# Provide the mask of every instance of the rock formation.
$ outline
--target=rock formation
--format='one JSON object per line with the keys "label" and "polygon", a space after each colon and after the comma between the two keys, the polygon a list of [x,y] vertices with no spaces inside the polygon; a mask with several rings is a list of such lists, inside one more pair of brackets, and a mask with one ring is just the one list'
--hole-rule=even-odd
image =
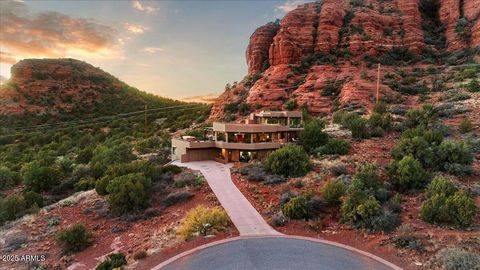
{"label": "rock formation", "polygon": [[[245,102],[254,110],[283,108],[288,103],[296,102],[298,106],[306,106],[311,113],[327,113],[332,111],[332,107],[353,107],[367,112],[371,110],[376,93],[376,62],[387,64],[382,67],[382,74],[399,72],[395,67],[402,66],[406,69],[426,68],[425,64],[411,59],[421,57],[426,49],[434,53],[453,52],[480,47],[480,0],[325,0],[317,2],[300,5],[294,10],[286,14],[279,24],[270,23],[257,29],[251,37],[247,50],[248,73],[244,80],[225,92],[213,107],[211,115],[212,120],[220,119],[226,116],[223,110],[225,104],[233,102]],[[396,94],[387,83],[382,80],[381,95],[385,98]],[[322,89],[333,86],[338,90],[333,97],[321,93]],[[429,85],[426,77],[418,81]],[[429,61],[438,62],[436,58]],[[261,77],[255,74],[262,72]],[[465,28],[458,28],[464,24]],[[252,78],[259,79],[252,82]]]}

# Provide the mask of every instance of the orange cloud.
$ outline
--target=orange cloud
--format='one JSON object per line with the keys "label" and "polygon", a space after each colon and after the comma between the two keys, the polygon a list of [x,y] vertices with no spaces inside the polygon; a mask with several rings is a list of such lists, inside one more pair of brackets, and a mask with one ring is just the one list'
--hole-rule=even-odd
{"label": "orange cloud", "polygon": [[78,18],[73,18],[67,15],[56,12],[50,12],[34,13],[30,12],[25,4],[20,2],[10,2],[0,1],[0,16],[2,19],[2,25],[0,39],[0,47],[4,48],[12,55],[19,57],[64,57],[70,53],[79,54],[88,54],[99,53],[108,54],[118,42],[117,33],[113,28],[99,23],[93,20]]}
{"label": "orange cloud", "polygon": [[18,60],[9,53],[0,51],[0,63],[15,64],[17,61]]}
{"label": "orange cloud", "polygon": [[155,13],[158,9],[158,8],[151,5],[142,4],[140,1],[132,1],[132,7],[137,10],[143,12],[148,13],[146,14]]}
{"label": "orange cloud", "polygon": [[191,96],[182,98],[183,101],[188,102],[195,102],[208,103],[212,103],[216,101],[218,97],[221,93],[209,93],[205,95],[203,95]]}
{"label": "orange cloud", "polygon": [[124,26],[124,27],[129,33],[136,34],[142,34],[149,29],[148,27],[136,24],[125,23]]}

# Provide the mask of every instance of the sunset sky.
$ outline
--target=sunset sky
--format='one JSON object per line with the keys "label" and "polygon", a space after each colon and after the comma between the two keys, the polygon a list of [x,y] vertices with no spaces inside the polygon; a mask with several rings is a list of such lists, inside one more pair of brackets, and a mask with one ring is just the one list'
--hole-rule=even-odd
{"label": "sunset sky", "polygon": [[246,73],[245,51],[250,36],[257,27],[275,19],[284,17],[285,13],[304,1],[146,1],[10,1],[0,0],[0,74],[3,80],[10,77],[10,67],[19,60],[26,58],[54,58],[69,57],[86,61],[111,73],[131,85],[148,92],[179,99],[195,96],[214,97],[222,91],[226,83],[240,80]]}

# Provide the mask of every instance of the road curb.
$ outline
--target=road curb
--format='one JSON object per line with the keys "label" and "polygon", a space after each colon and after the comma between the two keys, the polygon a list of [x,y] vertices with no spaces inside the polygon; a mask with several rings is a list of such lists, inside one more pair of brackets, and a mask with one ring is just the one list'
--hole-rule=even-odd
{"label": "road curb", "polygon": [[205,244],[194,248],[176,255],[170,258],[151,269],[154,270],[159,270],[168,265],[181,258],[200,251],[207,249],[211,247],[228,243],[247,239],[270,238],[283,238],[301,240],[313,242],[337,247],[351,251],[362,255],[385,265],[395,270],[403,270],[402,268],[388,261],[370,253],[358,249],[351,246],[346,245],[339,243],[326,240],[308,237],[292,235],[265,235],[263,236],[240,236],[221,240]]}

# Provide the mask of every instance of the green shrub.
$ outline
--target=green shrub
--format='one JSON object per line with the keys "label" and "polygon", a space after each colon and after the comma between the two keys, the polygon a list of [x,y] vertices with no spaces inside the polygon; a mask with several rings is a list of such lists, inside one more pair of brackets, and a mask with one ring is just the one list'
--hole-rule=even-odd
{"label": "green shrub", "polygon": [[449,140],[445,140],[440,144],[438,154],[439,163],[443,165],[442,169],[454,173],[460,173],[452,169],[451,164],[457,164],[469,166],[473,163],[473,153],[471,145],[467,143],[460,141]]}
{"label": "green shrub", "polygon": [[322,189],[322,196],[328,204],[337,204],[341,202],[340,200],[342,196],[344,196],[346,192],[346,187],[342,180],[331,180],[326,183]]}
{"label": "green shrub", "polygon": [[107,186],[109,208],[113,215],[122,215],[134,211],[138,211],[146,208],[150,205],[151,189],[151,181],[147,179],[141,174],[130,174],[114,178]]}
{"label": "green shrub", "polygon": [[442,177],[435,177],[430,183],[425,190],[425,197],[430,198],[437,194],[442,194],[446,196],[450,196],[454,194],[456,191],[456,189],[453,183],[453,182],[446,178]]}
{"label": "green shrub", "polygon": [[23,195],[27,209],[35,206],[40,208],[43,207],[44,203],[44,201],[42,195],[33,191],[26,191]]}
{"label": "green shrub", "polygon": [[469,83],[464,86],[469,92],[480,92],[480,84],[478,80],[476,79],[472,79]]}
{"label": "green shrub", "polygon": [[382,209],[380,204],[373,196],[369,196],[366,192],[359,190],[355,190],[357,191],[350,192],[342,204],[341,208],[341,212],[342,222],[352,225],[360,226],[365,223],[366,219],[372,218],[372,217],[381,213]]}
{"label": "green shrub", "polygon": [[306,123],[303,130],[299,134],[298,139],[298,143],[303,146],[308,153],[312,153],[316,148],[325,145],[328,141],[328,135],[322,131],[325,126],[325,122],[318,120],[311,120]]}
{"label": "green shrub", "polygon": [[423,187],[427,182],[429,177],[427,172],[423,168],[420,162],[411,156],[409,155],[403,157],[401,161],[392,161],[389,166],[388,171],[389,176],[392,183],[399,191],[407,191],[413,189],[418,189]]}
{"label": "green shrub", "polygon": [[406,127],[410,128],[421,127],[428,127],[438,122],[438,113],[434,106],[430,104],[424,104],[421,108],[417,109],[410,109],[408,112],[407,110],[406,119],[404,123]]}
{"label": "green shrub", "polygon": [[76,224],[69,227],[58,232],[56,236],[57,241],[62,247],[65,252],[77,252],[83,250],[92,244],[92,234],[89,232],[87,230],[83,224]]}
{"label": "green shrub", "polygon": [[18,196],[14,195],[11,195],[4,198],[0,196],[0,225],[8,221],[14,220],[26,214],[26,203],[23,197]]}
{"label": "green shrub", "polygon": [[329,155],[327,154],[334,155],[332,154],[344,155],[348,153],[350,146],[350,145],[347,141],[336,139],[329,139],[327,143],[323,146],[316,148],[315,152],[319,155]]}
{"label": "green shrub", "polygon": [[373,163],[367,163],[360,168],[353,176],[351,188],[357,188],[363,190],[375,190],[379,188],[381,182],[377,165]]}
{"label": "green shrub", "polygon": [[107,175],[105,176],[96,181],[95,187],[95,191],[98,192],[96,193],[103,196],[108,194],[107,188],[112,179],[113,178],[109,175]]}
{"label": "green shrub", "polygon": [[455,226],[459,228],[465,228],[473,225],[476,211],[476,207],[473,199],[462,190],[457,190],[449,180],[442,178],[435,178],[427,188],[426,192],[427,200],[422,204],[421,211],[421,217],[426,221],[431,223],[446,224]]}
{"label": "green shrub", "polygon": [[19,184],[21,180],[20,175],[17,173],[12,171],[8,168],[3,166],[0,166],[0,190],[3,190],[7,188],[12,187]]}
{"label": "green shrub", "polygon": [[311,215],[311,208],[309,202],[309,198],[306,196],[301,195],[303,196],[298,196],[291,199],[286,203],[282,206],[282,212],[288,217],[294,219],[307,219],[312,216]]}
{"label": "green shrub", "polygon": [[59,184],[60,180],[60,172],[56,169],[51,167],[47,167],[40,165],[37,161],[26,164],[22,169],[23,178],[26,188],[38,192],[47,190],[53,186]]}
{"label": "green shrub", "polygon": [[209,208],[202,206],[197,206],[197,207],[189,211],[177,232],[182,239],[186,240],[190,239],[196,235],[202,235],[204,236],[210,233],[215,233],[223,231],[227,229],[229,223],[229,219],[225,211],[219,207]]}
{"label": "green shrub", "polygon": [[439,261],[443,266],[445,270],[480,270],[480,255],[472,253],[459,248],[446,248],[439,251]]}
{"label": "green shrub", "polygon": [[298,108],[298,104],[296,100],[294,98],[293,100],[289,100],[285,105],[285,109],[290,111],[295,109]]}
{"label": "green shrub", "polygon": [[471,121],[470,121],[466,116],[460,124],[459,124],[458,128],[460,132],[460,133],[464,134],[474,130],[475,128],[475,127]]}
{"label": "green shrub", "polygon": [[265,170],[270,173],[280,175],[287,177],[292,177],[303,176],[310,170],[311,166],[310,162],[309,157],[302,147],[293,145],[288,145],[269,154],[264,163]]}
{"label": "green shrub", "polygon": [[96,187],[96,183],[97,181],[93,178],[82,178],[74,185],[75,191],[84,191],[93,189]]}
{"label": "green shrub", "polygon": [[390,130],[392,126],[392,118],[390,114],[386,113],[381,114],[379,113],[373,113],[368,120],[368,124],[372,129],[376,128],[380,128],[386,131]]}
{"label": "green shrub", "polygon": [[102,176],[109,166],[117,164],[121,164],[128,163],[136,159],[132,152],[132,146],[127,143],[120,143],[112,147],[102,146],[97,147],[94,151],[93,156],[91,160],[92,167],[97,177]]}
{"label": "green shrub", "polygon": [[121,269],[121,267],[127,264],[126,256],[122,253],[112,253],[114,254],[109,254],[107,258],[96,267],[95,270],[106,270]]}
{"label": "green shrub", "polygon": [[370,135],[369,130],[367,125],[368,121],[360,117],[359,118],[353,119],[348,125],[349,130],[352,132],[352,137],[356,139],[366,139],[370,137]]}

